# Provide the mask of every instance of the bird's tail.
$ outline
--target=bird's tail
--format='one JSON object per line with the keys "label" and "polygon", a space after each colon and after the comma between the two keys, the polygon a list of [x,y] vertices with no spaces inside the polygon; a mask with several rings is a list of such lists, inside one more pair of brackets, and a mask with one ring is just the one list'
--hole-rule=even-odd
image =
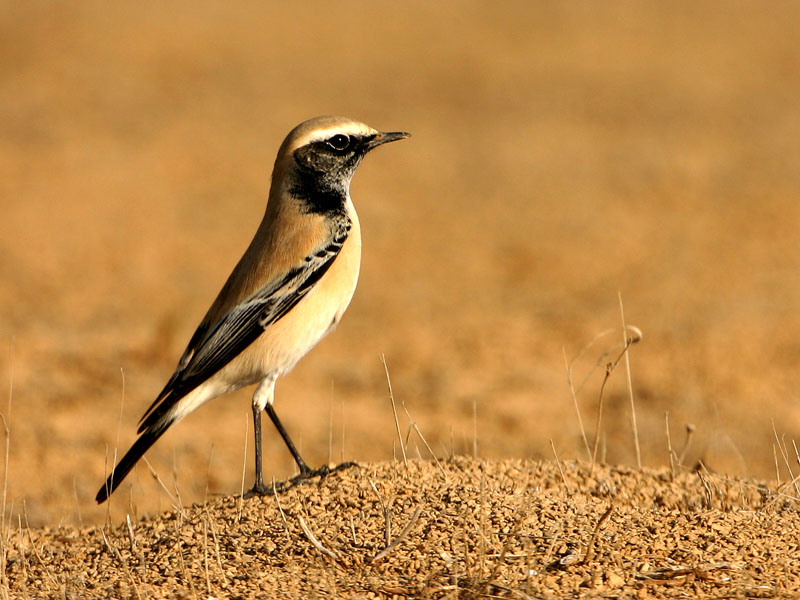
{"label": "bird's tail", "polygon": [[174,421],[174,418],[170,418],[145,430],[114,468],[104,484],[99,490],[95,498],[98,504],[105,502],[108,498],[116,489],[129,473],[137,462],[145,453],[161,436]]}

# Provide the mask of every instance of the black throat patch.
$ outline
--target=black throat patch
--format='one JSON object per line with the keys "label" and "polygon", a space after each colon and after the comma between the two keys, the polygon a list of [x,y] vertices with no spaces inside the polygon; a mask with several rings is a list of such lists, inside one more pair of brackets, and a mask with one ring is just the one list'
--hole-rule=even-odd
{"label": "black throat patch", "polygon": [[321,214],[344,213],[347,195],[343,185],[332,185],[328,182],[317,172],[300,168],[292,174],[289,186],[289,192],[291,196],[302,201],[307,212]]}
{"label": "black throat patch", "polygon": [[335,212],[344,212],[347,195],[347,186],[364,153],[360,146],[352,147],[342,151],[337,151],[328,147],[324,142],[316,142],[295,150],[294,154],[295,166],[290,176],[289,193],[304,203],[309,212],[325,214]]}

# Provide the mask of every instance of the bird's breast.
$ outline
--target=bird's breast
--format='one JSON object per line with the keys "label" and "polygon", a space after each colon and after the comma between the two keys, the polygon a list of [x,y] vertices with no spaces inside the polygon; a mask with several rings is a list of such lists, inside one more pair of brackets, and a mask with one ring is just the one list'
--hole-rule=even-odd
{"label": "bird's breast", "polygon": [[259,378],[271,374],[279,376],[287,372],[338,323],[349,304],[355,291],[360,270],[361,244],[360,226],[355,211],[351,210],[349,214],[352,224],[348,236],[327,272],[314,286],[310,292],[282,318],[268,327],[243,353],[244,364]]}

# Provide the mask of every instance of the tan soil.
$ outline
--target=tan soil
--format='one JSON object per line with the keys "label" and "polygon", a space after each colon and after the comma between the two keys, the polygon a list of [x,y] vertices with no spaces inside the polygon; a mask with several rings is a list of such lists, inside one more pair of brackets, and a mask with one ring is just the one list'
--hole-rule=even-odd
{"label": "tan soil", "polygon": [[[792,444],[800,432],[800,47],[797,42],[800,5],[790,2],[459,2],[218,3],[209,1],[124,3],[31,1],[0,4],[0,389],[0,411],[10,427],[8,465],[1,459],[6,523],[29,525],[34,536],[57,523],[83,529],[109,517],[92,501],[114,455],[134,441],[135,423],[169,376],[185,344],[258,225],[276,149],[288,130],[306,117],[342,113],[383,129],[410,131],[414,137],[369,156],[351,188],[364,230],[364,268],[354,300],[339,328],[277,385],[277,410],[311,465],[345,459],[380,464],[397,455],[395,427],[380,356],[385,354],[399,408],[403,436],[412,416],[439,457],[477,452],[482,459],[553,459],[588,459],[566,375],[565,358],[573,361],[573,381],[589,444],[593,443],[604,365],[620,351],[619,292],[627,319],[646,335],[630,354],[642,464],[656,468],[668,465],[667,412],[675,453],[689,469],[700,461],[715,473],[785,481],[798,471]],[[249,389],[204,406],[165,435],[146,457],[167,488],[189,506],[210,494],[229,496],[253,480]],[[598,452],[606,464],[636,465],[624,360],[605,386]],[[168,498],[142,463],[112,499],[110,522],[122,523],[132,503],[141,518],[170,508]],[[285,478],[295,468],[277,434],[265,428],[266,477]],[[783,571],[765,575],[760,581],[778,590]],[[419,440],[411,445],[410,456],[430,456]],[[591,528],[603,506],[593,508],[581,526]],[[675,563],[704,569],[709,563],[679,560]],[[696,426],[687,445],[686,424]]]}
{"label": "tan soil", "polygon": [[791,598],[800,587],[800,523],[797,500],[752,481],[726,479],[709,473],[681,473],[672,477],[669,471],[580,466],[568,462],[559,469],[555,462],[481,461],[458,457],[437,466],[431,462],[383,463],[332,475],[321,484],[301,486],[279,496],[242,501],[228,496],[109,529],[64,527],[22,531],[12,537],[5,574],[19,596],[82,598],[472,598]]}

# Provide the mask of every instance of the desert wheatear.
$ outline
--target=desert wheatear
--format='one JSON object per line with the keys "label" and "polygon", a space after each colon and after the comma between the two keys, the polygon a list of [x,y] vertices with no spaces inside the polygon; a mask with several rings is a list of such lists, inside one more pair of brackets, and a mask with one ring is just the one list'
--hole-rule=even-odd
{"label": "desert wheatear", "polygon": [[379,132],[362,123],[345,118],[326,116],[304,121],[288,134],[277,154],[264,218],[248,247],[192,337],[172,377],[139,422],[139,438],[117,464],[95,498],[101,504],[115,490],[150,446],[173,424],[212,398],[258,382],[252,401],[255,441],[255,483],[248,495],[271,493],[263,482],[261,447],[261,411],[266,411],[299,466],[300,474],[282,487],[331,471],[325,466],[315,472],[303,460],[277,416],[273,406],[275,381],[289,371],[314,345],[335,327],[351,300],[359,276],[361,245],[359,221],[349,193],[351,178],[364,156],[379,145],[408,137],[404,132]]}

